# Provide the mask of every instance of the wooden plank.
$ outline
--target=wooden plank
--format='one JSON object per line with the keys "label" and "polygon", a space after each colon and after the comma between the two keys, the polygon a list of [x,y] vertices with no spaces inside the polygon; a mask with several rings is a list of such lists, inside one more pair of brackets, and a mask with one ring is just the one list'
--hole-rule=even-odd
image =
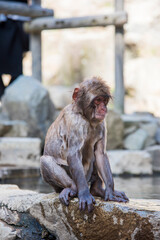
{"label": "wooden plank", "polygon": [[127,14],[124,12],[120,11],[115,13],[102,15],[98,16],[90,16],[80,17],[68,18],[58,19],[50,17],[40,18],[32,20],[30,23],[25,23],[24,27],[26,32],[35,32],[50,29],[57,29],[72,28],[89,27],[93,27],[100,26],[105,27],[109,25],[115,25],[120,26],[127,22]]}
{"label": "wooden plank", "polygon": [[[34,33],[30,35],[30,47],[32,54],[32,76],[37,79],[37,80],[42,81],[42,74],[41,57],[42,59],[41,52],[41,32],[37,32],[39,33]],[[32,4],[35,5],[36,5],[40,6],[41,2],[41,0],[32,0]]]}
{"label": "wooden plank", "polygon": [[[115,29],[115,102],[114,106],[115,110],[119,112],[120,113],[124,113],[124,96],[125,92],[124,87],[123,65],[124,61],[124,30],[123,25],[121,26],[116,26]],[[124,7],[124,0],[115,0],[115,11],[123,11]]]}
{"label": "wooden plank", "polygon": [[41,6],[35,5],[28,5],[24,3],[12,2],[0,1],[0,13],[7,14],[18,15],[23,16],[27,16],[32,18],[41,17],[49,16],[53,16],[53,10],[51,9],[47,9],[39,7]]}

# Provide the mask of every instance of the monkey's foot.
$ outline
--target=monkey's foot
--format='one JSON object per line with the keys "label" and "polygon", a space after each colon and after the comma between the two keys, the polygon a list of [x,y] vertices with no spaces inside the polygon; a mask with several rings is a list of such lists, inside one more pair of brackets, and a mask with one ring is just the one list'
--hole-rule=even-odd
{"label": "monkey's foot", "polygon": [[115,190],[114,192],[115,196],[123,200],[123,202],[128,202],[129,200],[125,193],[123,192],[117,191]]}
{"label": "monkey's foot", "polygon": [[70,197],[75,197],[77,194],[78,193],[70,188],[65,188],[65,190],[64,188],[60,194],[59,193],[59,198],[61,202],[67,206],[69,205],[69,201]]}
{"label": "monkey's foot", "polygon": [[108,201],[125,202],[128,202],[129,200],[127,196],[126,196],[124,192],[116,191],[116,190],[114,191],[106,191],[105,194],[105,200]]}

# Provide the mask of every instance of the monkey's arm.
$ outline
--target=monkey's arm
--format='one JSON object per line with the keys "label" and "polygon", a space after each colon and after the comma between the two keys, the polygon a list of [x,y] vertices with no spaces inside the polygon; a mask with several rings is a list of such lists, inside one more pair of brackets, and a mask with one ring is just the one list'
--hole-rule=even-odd
{"label": "monkey's arm", "polygon": [[89,190],[88,185],[86,180],[82,163],[82,159],[80,151],[78,151],[72,155],[69,155],[67,159],[68,163],[72,178],[74,181],[77,187],[78,193],[79,202],[79,206],[80,210],[85,210],[86,205],[87,205],[89,213],[93,208],[93,203],[95,203],[94,197],[91,195]]}
{"label": "monkey's arm", "polygon": [[124,192],[121,192],[114,190],[114,183],[112,174],[108,157],[105,151],[104,146],[104,141],[103,139],[98,142],[97,141],[95,154],[96,158],[96,163],[98,171],[105,184],[105,200],[116,201],[121,202],[125,202],[129,201],[129,200],[125,194]]}

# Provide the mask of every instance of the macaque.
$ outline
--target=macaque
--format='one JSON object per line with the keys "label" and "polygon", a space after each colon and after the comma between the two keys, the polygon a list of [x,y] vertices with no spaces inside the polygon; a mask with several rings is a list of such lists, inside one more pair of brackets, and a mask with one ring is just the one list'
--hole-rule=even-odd
{"label": "macaque", "polygon": [[69,206],[69,198],[78,197],[80,210],[85,210],[87,207],[89,212],[92,211],[95,201],[94,196],[100,197],[107,201],[127,202],[129,200],[124,192],[119,192],[114,189],[114,183],[108,158],[105,150],[106,148],[106,140],[105,117],[107,113],[107,106],[111,98],[110,90],[106,83],[100,78],[94,77],[84,81],[80,84],[79,88],[75,88],[72,96],[73,100],[71,104],[65,107],[61,112],[57,119],[53,122],[48,131],[46,136],[44,150],[44,154],[41,158],[41,173],[45,181],[51,185],[59,195],[60,201],[64,204]]}

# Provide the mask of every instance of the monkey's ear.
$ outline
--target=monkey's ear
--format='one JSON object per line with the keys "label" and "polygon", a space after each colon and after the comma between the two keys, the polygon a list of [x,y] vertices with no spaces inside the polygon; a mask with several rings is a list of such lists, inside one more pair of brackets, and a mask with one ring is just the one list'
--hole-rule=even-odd
{"label": "monkey's ear", "polygon": [[76,100],[77,99],[77,95],[79,91],[79,88],[75,88],[72,96],[73,100]]}

